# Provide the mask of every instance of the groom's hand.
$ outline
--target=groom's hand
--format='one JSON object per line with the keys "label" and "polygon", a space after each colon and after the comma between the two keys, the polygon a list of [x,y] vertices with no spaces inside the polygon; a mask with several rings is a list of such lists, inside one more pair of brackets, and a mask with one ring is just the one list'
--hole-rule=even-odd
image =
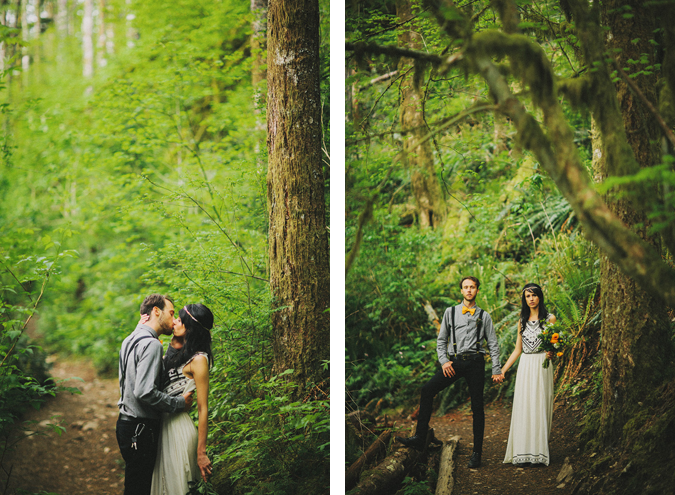
{"label": "groom's hand", "polygon": [[504,374],[500,374],[498,375],[492,375],[493,382],[496,383],[502,383],[504,380]]}
{"label": "groom's hand", "polygon": [[449,377],[450,377],[454,376],[455,372],[451,361],[448,361],[442,365],[442,368],[444,376]]}
{"label": "groom's hand", "polygon": [[183,396],[185,400],[185,410],[187,413],[190,409],[192,405],[193,401],[193,397],[194,391],[192,391],[188,393],[183,395]]}

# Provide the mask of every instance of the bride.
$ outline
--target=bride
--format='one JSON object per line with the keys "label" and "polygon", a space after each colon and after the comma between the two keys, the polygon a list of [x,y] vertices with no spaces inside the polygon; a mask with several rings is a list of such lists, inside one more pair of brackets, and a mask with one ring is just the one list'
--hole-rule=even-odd
{"label": "bride", "polygon": [[549,465],[549,447],[548,442],[551,426],[553,403],[553,367],[543,368],[544,359],[552,357],[552,353],[546,353],[538,349],[541,343],[537,335],[544,330],[547,324],[556,323],[556,317],[548,312],[544,300],[542,288],[536,284],[530,283],[523,288],[521,298],[521,312],[518,324],[517,338],[514,350],[502,370],[502,378],[523,352],[516,377],[511,423],[505,458],[503,462],[518,465]]}
{"label": "bride", "polygon": [[189,490],[188,482],[197,481],[200,475],[206,481],[211,472],[212,465],[206,454],[206,444],[208,428],[208,409],[209,369],[213,361],[210,330],[213,326],[214,318],[212,312],[202,304],[190,304],[181,309],[174,323],[174,331],[172,341],[164,359],[165,378],[163,391],[170,395],[182,395],[196,388],[198,412],[198,430],[187,412],[173,414],[163,413],[157,458],[152,477],[152,495],[185,495]]}

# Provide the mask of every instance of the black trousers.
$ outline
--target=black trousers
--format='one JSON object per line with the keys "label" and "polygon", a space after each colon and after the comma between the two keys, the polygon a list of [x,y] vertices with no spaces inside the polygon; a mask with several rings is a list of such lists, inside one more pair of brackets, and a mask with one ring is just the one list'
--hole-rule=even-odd
{"label": "black trousers", "polygon": [[[156,459],[160,429],[160,420],[143,418],[138,418],[134,421],[118,419],[116,427],[116,435],[118,443],[125,465],[124,495],[149,495],[151,491],[152,476]],[[132,447],[132,439],[136,434],[136,448]]]}
{"label": "black trousers", "polygon": [[482,453],[483,438],[485,425],[484,402],[485,362],[481,355],[477,359],[469,361],[453,360],[454,377],[445,377],[441,368],[422,388],[417,426],[417,434],[424,434],[428,431],[433,405],[434,396],[461,378],[465,378],[469,388],[473,418],[474,451]]}

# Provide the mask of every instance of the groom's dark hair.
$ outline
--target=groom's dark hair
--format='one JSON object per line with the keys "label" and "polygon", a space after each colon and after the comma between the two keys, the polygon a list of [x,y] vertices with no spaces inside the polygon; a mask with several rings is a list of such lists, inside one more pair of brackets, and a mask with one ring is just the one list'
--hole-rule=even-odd
{"label": "groom's dark hair", "polygon": [[477,289],[479,289],[480,285],[478,278],[471,276],[466,276],[461,279],[459,287],[461,289],[465,280],[470,280],[474,282],[476,286]]}
{"label": "groom's dark hair", "polygon": [[149,315],[153,307],[157,306],[160,310],[164,310],[165,302],[168,301],[174,304],[173,300],[168,296],[160,294],[151,294],[145,298],[140,307],[140,313],[141,315],[145,314]]}

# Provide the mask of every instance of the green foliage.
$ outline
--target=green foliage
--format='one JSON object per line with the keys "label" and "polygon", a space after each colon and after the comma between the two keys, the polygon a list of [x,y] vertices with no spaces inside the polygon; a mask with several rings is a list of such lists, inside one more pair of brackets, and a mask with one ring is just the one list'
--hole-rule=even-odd
{"label": "green foliage", "polygon": [[[149,292],[173,295],[177,306],[200,301],[211,308],[216,318],[212,344],[216,360],[211,376],[209,453],[216,469],[213,484],[190,487],[194,493],[221,493],[226,485],[236,485],[235,493],[315,493],[319,476],[328,477],[328,395],[315,390],[302,402],[292,402],[287,377],[274,378],[267,250],[266,157],[263,108],[253,108],[250,2],[228,0],[211,4],[190,0],[168,5],[163,1],[106,1],[105,20],[113,26],[115,50],[89,80],[82,77],[81,33],[63,37],[51,27],[30,45],[41,61],[8,83],[0,108],[6,132],[0,140],[0,226],[6,235],[0,247],[9,267],[21,266],[14,272],[34,296],[45,270],[50,270],[50,290],[43,295],[38,322],[32,331],[50,351],[90,357],[100,373],[116,374],[119,345],[136,325],[140,303]],[[321,1],[321,83],[325,150],[329,149],[329,5]],[[17,321],[28,303],[9,273],[0,277],[0,314]],[[17,359],[34,354],[36,364],[45,362],[32,343],[24,342],[15,349]],[[2,338],[17,339],[17,328],[4,325]],[[38,392],[35,380],[25,380],[22,389]],[[62,256],[57,260],[43,253],[57,250]]]}
{"label": "green foliage", "polygon": [[403,482],[401,490],[398,491],[397,494],[402,495],[426,495],[432,493],[429,486],[429,482],[425,480],[421,481],[414,481],[414,479],[410,477],[406,477]]}

